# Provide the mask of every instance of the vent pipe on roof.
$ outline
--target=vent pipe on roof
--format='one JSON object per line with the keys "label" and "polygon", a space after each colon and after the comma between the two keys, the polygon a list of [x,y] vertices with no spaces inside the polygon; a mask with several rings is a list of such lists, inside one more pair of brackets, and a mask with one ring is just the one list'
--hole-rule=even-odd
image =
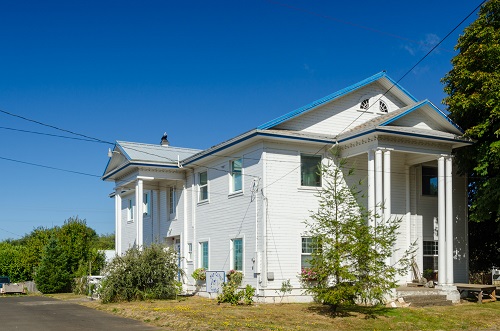
{"label": "vent pipe on roof", "polygon": [[169,142],[167,138],[167,133],[165,132],[162,137],[161,140],[161,145],[164,146],[169,146]]}

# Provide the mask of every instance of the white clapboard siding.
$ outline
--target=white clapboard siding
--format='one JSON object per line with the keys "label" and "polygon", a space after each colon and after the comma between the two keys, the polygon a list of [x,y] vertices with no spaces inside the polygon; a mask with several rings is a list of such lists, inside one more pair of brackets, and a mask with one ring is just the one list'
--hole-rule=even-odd
{"label": "white clapboard siding", "polygon": [[405,106],[401,101],[393,96],[390,92],[383,96],[381,95],[387,91],[377,83],[375,83],[340,98],[336,100],[283,123],[276,127],[280,129],[284,129],[325,134],[334,135],[351,128],[380,115],[378,102],[370,107],[369,111],[363,112],[360,111],[360,104],[365,98],[370,98],[370,104],[374,103],[380,98],[385,102],[389,109],[389,112]]}

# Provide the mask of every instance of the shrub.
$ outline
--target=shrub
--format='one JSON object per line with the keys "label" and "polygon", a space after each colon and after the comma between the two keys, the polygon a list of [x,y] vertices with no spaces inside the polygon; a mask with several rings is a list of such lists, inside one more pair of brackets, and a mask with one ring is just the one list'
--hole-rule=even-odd
{"label": "shrub", "polygon": [[234,283],[238,286],[240,286],[242,282],[243,278],[243,273],[239,271],[232,269],[227,273],[227,275],[226,276],[229,282],[233,282]]}
{"label": "shrub", "polygon": [[177,257],[175,252],[160,245],[154,244],[141,250],[134,248],[127,251],[124,256],[116,256],[106,268],[105,277],[101,284],[101,288],[99,292],[103,303],[125,301],[152,299],[166,299],[175,298],[180,292],[181,287],[177,281],[178,273],[182,271],[177,267]]}
{"label": "shrub", "polygon": [[238,290],[238,288],[241,284],[244,275],[240,272],[235,270],[230,270],[227,274],[228,282],[222,284],[222,291],[217,297],[217,303],[229,303],[233,305],[241,304],[242,300],[244,304],[251,305],[253,302],[253,297],[255,293],[255,289],[251,285],[247,285],[244,290]]}
{"label": "shrub", "polygon": [[206,279],[206,269],[204,268],[198,268],[194,270],[191,276],[197,281],[205,281]]}

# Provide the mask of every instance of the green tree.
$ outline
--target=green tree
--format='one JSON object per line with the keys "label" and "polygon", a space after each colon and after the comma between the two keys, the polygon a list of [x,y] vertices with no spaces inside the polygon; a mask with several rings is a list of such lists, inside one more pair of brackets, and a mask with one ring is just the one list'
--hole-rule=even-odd
{"label": "green tree", "polygon": [[450,117],[465,130],[465,135],[476,141],[473,147],[460,149],[457,154],[457,161],[462,171],[469,174],[471,180],[470,219],[477,221],[482,221],[493,217],[498,221],[500,214],[500,180],[499,176],[500,164],[500,23],[500,0],[490,0],[480,9],[479,16],[471,25],[464,30],[464,34],[459,37],[456,49],[461,52],[452,59],[453,68],[443,79],[445,86],[445,92],[449,95],[442,101],[447,105],[450,112]]}
{"label": "green tree", "polygon": [[[87,226],[86,221],[78,218],[79,217],[72,217],[67,219],[61,227],[55,229],[55,235],[59,243],[67,258],[67,269],[72,277],[76,276],[80,265],[87,264],[91,258],[92,250],[97,244],[98,237],[95,230]],[[102,268],[102,262],[100,266]]]}
{"label": "green tree", "polygon": [[113,302],[152,299],[165,299],[174,298],[180,291],[180,283],[176,280],[180,271],[177,265],[177,256],[174,250],[166,248],[160,245],[154,244],[141,250],[134,248],[129,249],[123,256],[116,256],[106,268],[106,276],[101,285],[100,293],[103,303]]}
{"label": "green tree", "polygon": [[22,281],[31,280],[31,270],[27,268],[24,262],[24,257],[26,254],[26,247],[21,245],[13,245],[8,242],[0,242],[0,275],[5,275],[9,276],[12,282],[18,282]]}
{"label": "green tree", "polygon": [[340,306],[353,304],[359,301],[367,304],[383,302],[384,296],[396,287],[396,277],[408,272],[411,255],[414,250],[412,246],[402,254],[402,258],[394,265],[386,263],[395,252],[395,244],[401,219],[390,219],[384,223],[379,217],[375,226],[369,226],[369,220],[375,216],[358,202],[359,194],[356,185],[347,184],[345,180],[351,180],[354,170],[346,168],[346,159],[338,159],[334,153],[326,164],[320,167],[323,180],[323,188],[318,192],[319,204],[318,210],[311,215],[311,219],[306,222],[309,234],[315,247],[310,260],[311,270],[315,280],[311,282],[311,272],[302,280],[308,291],[317,301],[331,306],[334,311]]}
{"label": "green tree", "polygon": [[[491,223],[485,227],[494,228],[492,239],[496,248],[500,242],[500,175],[500,36],[500,0],[490,0],[481,7],[477,18],[464,32],[459,38],[455,48],[460,52],[452,60],[453,69],[446,74],[442,81],[445,85],[444,91],[449,95],[442,102],[447,105],[452,119],[465,130],[465,135],[475,141],[474,146],[459,149],[456,154],[456,160],[462,173],[469,175],[469,217],[472,222],[482,222]],[[484,267],[489,268],[492,263],[500,264],[500,256],[497,252],[485,250],[480,236],[471,232],[471,259],[484,259]],[[470,226],[471,230],[481,230],[481,226]]]}
{"label": "green tree", "polygon": [[102,234],[98,237],[96,246],[98,249],[105,250],[111,250],[115,249],[115,235],[116,234],[113,233],[109,234]]}
{"label": "green tree", "polygon": [[26,248],[26,252],[23,258],[23,262],[26,268],[30,273],[29,280],[33,280],[36,270],[39,266],[41,261],[44,250],[55,230],[41,227],[37,227],[30,234],[24,237],[20,240]]}
{"label": "green tree", "polygon": [[44,250],[43,257],[38,268],[35,276],[35,280],[38,290],[45,294],[64,292],[68,292],[71,287],[71,275],[67,267],[68,257],[57,239],[52,237]]}

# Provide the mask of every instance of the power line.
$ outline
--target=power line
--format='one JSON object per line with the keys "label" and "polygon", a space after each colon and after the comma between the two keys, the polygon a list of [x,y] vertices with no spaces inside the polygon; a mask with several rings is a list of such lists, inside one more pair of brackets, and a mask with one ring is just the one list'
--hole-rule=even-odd
{"label": "power line", "polygon": [[109,142],[96,138],[83,134],[78,133],[70,130],[65,129],[52,125],[41,122],[37,120],[31,119],[27,117],[19,115],[0,109],[0,112],[10,116],[18,118],[44,126],[57,130],[68,133],[85,138],[108,144],[114,144]]}
{"label": "power line", "polygon": [[54,137],[68,139],[86,141],[88,142],[101,143],[109,144],[109,142],[101,141],[93,139],[82,138],[65,136],[52,134],[27,130],[11,128],[7,127],[0,127],[0,129],[13,131],[27,133],[39,135],[49,136]]}
{"label": "power line", "polygon": [[461,25],[488,0],[484,0],[476,7],[442,39],[431,49],[418,61],[401,77],[397,81],[391,85],[391,87],[384,93],[371,105],[366,109],[348,125],[338,134],[335,136],[337,137],[339,136],[356,121],[364,114],[368,111],[368,109],[379,101],[384,96],[395,86],[402,80],[415,68],[425,59],[445,40]]}
{"label": "power line", "polygon": [[28,165],[45,168],[60,171],[71,173],[73,173],[87,176],[96,177],[100,178],[102,176],[82,172],[65,169],[53,167],[24,161],[12,159],[10,158],[0,157],[0,159],[9,161]]}

